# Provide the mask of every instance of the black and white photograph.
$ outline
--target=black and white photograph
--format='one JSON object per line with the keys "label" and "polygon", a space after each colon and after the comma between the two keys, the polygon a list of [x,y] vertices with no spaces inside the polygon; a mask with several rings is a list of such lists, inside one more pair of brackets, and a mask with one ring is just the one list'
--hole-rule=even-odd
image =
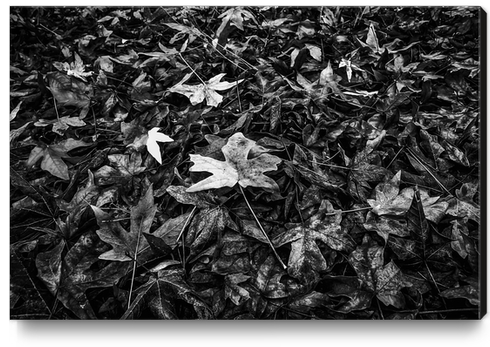
{"label": "black and white photograph", "polygon": [[304,6],[289,6],[15,6],[10,6],[9,99],[9,162],[10,320],[375,320],[481,320],[486,313],[486,12],[477,6]]}

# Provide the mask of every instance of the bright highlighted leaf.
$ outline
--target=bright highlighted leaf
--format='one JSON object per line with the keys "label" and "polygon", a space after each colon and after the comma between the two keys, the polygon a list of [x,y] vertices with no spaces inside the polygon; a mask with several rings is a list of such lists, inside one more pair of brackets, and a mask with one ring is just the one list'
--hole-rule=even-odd
{"label": "bright highlighted leaf", "polygon": [[162,159],[160,149],[158,142],[171,142],[174,140],[173,139],[166,135],[157,131],[161,128],[155,127],[148,132],[148,136],[146,144],[148,151],[159,164],[162,164]]}
{"label": "bright highlighted leaf", "polygon": [[231,88],[237,85],[243,81],[243,79],[232,83],[224,81],[220,82],[220,80],[225,76],[225,72],[217,75],[209,80],[206,84],[192,85],[183,84],[185,81],[191,77],[191,75],[187,75],[178,83],[168,90],[171,92],[182,94],[189,98],[192,105],[197,105],[206,99],[208,106],[216,106],[223,101],[223,97],[215,91],[223,91]]}
{"label": "bright highlighted leaf", "polygon": [[[277,170],[277,166],[281,161],[281,159],[273,155],[261,152],[260,146],[256,145],[255,141],[245,138],[242,133],[238,132],[229,138],[227,144],[223,146],[222,151],[225,157],[225,161],[221,161],[211,158],[191,154],[190,158],[194,165],[189,170],[193,172],[201,172],[206,171],[212,173],[213,175],[199,182],[187,189],[187,192],[195,192],[210,189],[215,189],[225,187],[233,187],[237,182],[244,188],[249,186],[260,187],[277,191],[280,189],[274,180],[264,175],[265,172]],[[249,152],[260,153],[254,158],[248,159]]]}

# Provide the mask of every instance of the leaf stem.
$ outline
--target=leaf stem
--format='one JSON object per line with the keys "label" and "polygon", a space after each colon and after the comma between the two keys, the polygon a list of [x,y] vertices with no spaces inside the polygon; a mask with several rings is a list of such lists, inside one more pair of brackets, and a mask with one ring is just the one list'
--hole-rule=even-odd
{"label": "leaf stem", "polygon": [[254,217],[262,232],[269,244],[274,254],[279,262],[283,268],[283,269],[287,269],[287,266],[283,263],[281,259],[277,253],[272,243],[267,234],[263,228],[260,222],[252,208],[247,198],[243,189],[240,185],[238,185],[247,205],[249,209]]}

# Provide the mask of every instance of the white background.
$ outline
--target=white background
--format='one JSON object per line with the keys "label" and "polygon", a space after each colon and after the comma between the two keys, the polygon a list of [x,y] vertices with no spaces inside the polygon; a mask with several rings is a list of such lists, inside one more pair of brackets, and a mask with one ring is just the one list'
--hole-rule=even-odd
{"label": "white background", "polygon": [[[116,321],[9,321],[8,293],[9,265],[8,185],[9,179],[8,167],[9,155],[7,112],[10,113],[9,91],[7,68],[9,57],[6,52],[2,56],[3,93],[1,94],[4,101],[4,143],[0,151],[4,169],[1,172],[4,185],[1,202],[2,220],[4,226],[1,230],[3,249],[0,265],[3,271],[0,275],[2,281],[0,301],[2,317],[1,325],[3,329],[0,341],[4,346],[47,346],[51,347],[60,346],[130,346],[163,345],[175,347],[200,346],[294,346],[303,347],[317,345],[321,346],[342,346],[354,344],[358,346],[394,346],[398,347],[441,346],[445,347],[458,346],[489,346],[486,337],[490,337],[490,319],[488,315],[481,321],[263,321],[225,321],[221,322],[189,321],[138,321],[134,322]],[[146,0],[141,3],[135,1],[99,2],[23,2],[9,2],[7,6],[18,5],[40,6],[95,5],[168,6],[172,5],[263,6],[334,6],[338,5],[359,6],[481,6],[488,12],[490,6],[482,1],[452,1],[434,2],[413,1],[405,2],[383,1],[339,1],[335,2],[303,1],[263,1],[249,0],[241,2],[231,1],[187,1],[183,2]],[[6,51],[9,44],[9,9],[4,5],[2,13],[2,42]]]}

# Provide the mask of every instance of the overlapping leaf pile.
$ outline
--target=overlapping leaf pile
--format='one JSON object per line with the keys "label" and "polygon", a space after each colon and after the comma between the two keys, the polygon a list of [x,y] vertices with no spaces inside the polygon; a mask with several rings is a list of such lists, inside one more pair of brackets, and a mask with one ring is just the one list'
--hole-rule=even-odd
{"label": "overlapping leaf pile", "polygon": [[480,131],[479,8],[458,7],[424,8],[246,8],[44,8],[10,8],[11,33],[10,195],[11,319],[474,319],[480,317]]}

